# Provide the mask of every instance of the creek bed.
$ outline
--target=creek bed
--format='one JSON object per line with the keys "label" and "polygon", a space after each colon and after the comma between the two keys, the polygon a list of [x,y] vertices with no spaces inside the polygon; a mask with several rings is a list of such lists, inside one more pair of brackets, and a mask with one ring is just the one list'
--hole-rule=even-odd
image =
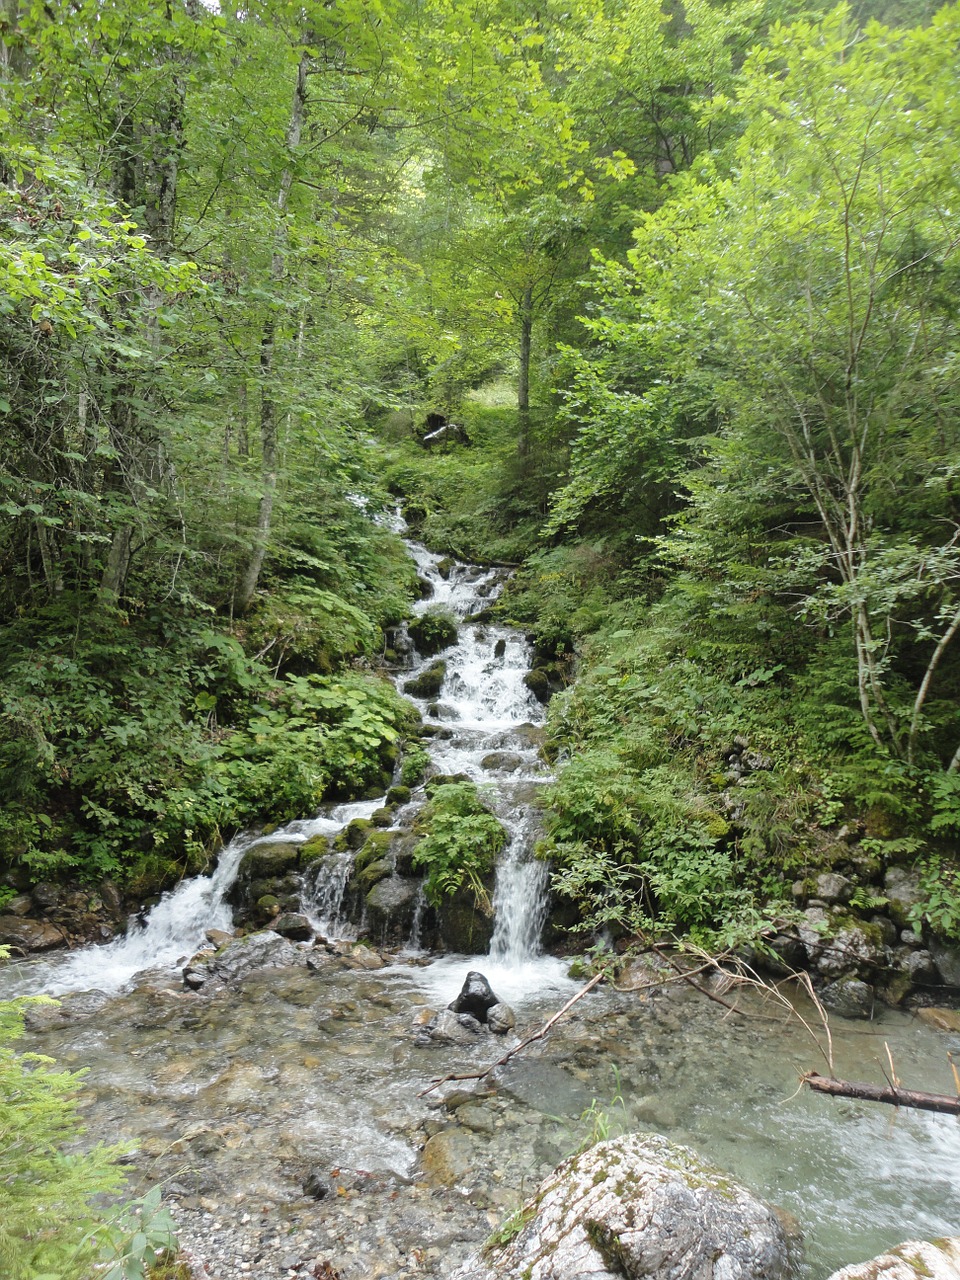
{"label": "creek bed", "polygon": [[[733,1016],[686,988],[624,994],[602,987],[579,1002],[541,1045],[531,1047],[495,1076],[492,1094],[450,1110],[418,1095],[434,1076],[473,1069],[499,1058],[505,1042],[485,1034],[469,1049],[416,1044],[418,1014],[454,996],[467,966],[483,967],[518,1009],[520,1035],[533,1029],[577,990],[556,960],[531,961],[516,979],[479,958],[424,963],[410,956],[376,972],[348,967],[350,959],[331,954],[315,973],[300,967],[252,974],[235,989],[197,995],[156,979],[121,995],[81,1022],[29,1034],[25,1046],[89,1071],[82,1105],[90,1137],[130,1142],[134,1175],[142,1185],[161,1180],[197,1250],[221,1280],[252,1273],[266,1278],[302,1274],[326,1260],[346,1279],[444,1275],[511,1212],[557,1162],[595,1134],[644,1127],[691,1146],[799,1221],[806,1239],[805,1273],[816,1278],[912,1236],[931,1237],[960,1231],[960,1126],[951,1118],[823,1098],[796,1087],[799,1074],[822,1065],[807,1032],[750,997],[750,1019]],[[879,1080],[888,1043],[900,1077],[919,1088],[946,1089],[948,1035],[934,1032],[908,1016],[889,1012],[871,1024],[838,1023],[832,1028],[838,1075]]]}

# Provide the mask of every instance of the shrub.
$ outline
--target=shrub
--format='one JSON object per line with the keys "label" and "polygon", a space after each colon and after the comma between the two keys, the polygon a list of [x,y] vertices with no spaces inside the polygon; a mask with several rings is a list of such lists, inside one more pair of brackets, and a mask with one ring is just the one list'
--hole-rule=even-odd
{"label": "shrub", "polygon": [[483,881],[494,869],[496,858],[506,844],[508,833],[483,803],[474,783],[445,783],[437,787],[417,819],[416,829],[424,834],[413,855],[414,866],[426,868],[424,891],[428,901],[435,906],[465,887],[471,890],[478,905],[489,906],[489,897]]}

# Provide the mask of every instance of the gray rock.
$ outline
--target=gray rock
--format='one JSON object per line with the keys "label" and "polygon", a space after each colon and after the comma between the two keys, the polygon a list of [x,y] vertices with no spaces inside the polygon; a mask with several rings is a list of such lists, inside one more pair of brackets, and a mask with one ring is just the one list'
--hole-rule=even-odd
{"label": "gray rock", "polygon": [[844,977],[860,977],[885,964],[888,958],[881,931],[867,924],[846,924],[838,928],[830,913],[822,907],[814,906],[804,912],[805,922],[798,927],[798,934],[806,950],[810,967],[821,979],[834,980]]}
{"label": "gray rock", "polygon": [[452,1280],[501,1280],[521,1276],[531,1280],[785,1280],[791,1274],[784,1229],[775,1213],[722,1173],[704,1164],[693,1152],[657,1136],[632,1134],[603,1142],[563,1163],[543,1182],[528,1207],[529,1216],[513,1239],[472,1257],[452,1275]]}
{"label": "gray rock", "polygon": [[888,899],[888,912],[895,924],[902,928],[908,925],[909,909],[923,897],[919,872],[911,868],[893,866],[887,869],[884,878],[884,891]]}
{"label": "gray rock", "polygon": [[525,765],[524,759],[521,755],[506,751],[495,751],[489,753],[481,759],[481,768],[490,771],[507,773],[516,771]]}
{"label": "gray rock", "polygon": [[273,931],[283,937],[296,941],[308,941],[314,936],[314,930],[307,916],[299,913],[286,913],[279,916],[272,926]]}
{"label": "gray rock", "polygon": [[185,987],[190,990],[200,990],[206,983],[210,976],[210,972],[206,965],[192,962],[183,969],[183,982]]}
{"label": "gray rock", "polygon": [[0,943],[24,951],[40,951],[63,945],[66,939],[62,930],[50,922],[23,918],[16,915],[0,915]]}
{"label": "gray rock", "polygon": [[948,943],[938,939],[932,939],[930,946],[930,951],[943,982],[949,986],[960,987],[960,946]]}
{"label": "gray rock", "polygon": [[475,1103],[459,1106],[455,1113],[457,1121],[464,1127],[476,1133],[492,1135],[495,1129],[494,1119],[488,1109]]}
{"label": "gray rock", "polygon": [[271,930],[267,930],[234,940],[215,954],[209,962],[210,974],[225,982],[235,981],[258,969],[288,967],[306,965],[305,953],[288,940]]}
{"label": "gray rock", "polygon": [[870,1019],[873,1014],[875,999],[874,989],[866,983],[856,978],[842,978],[825,986],[820,993],[820,997],[826,1009],[847,1019],[856,1020]]}
{"label": "gray rock", "polygon": [[473,1025],[464,1025],[457,1014],[450,1009],[440,1010],[422,1029],[418,1036],[418,1043],[424,1044],[432,1041],[442,1044],[455,1044],[462,1045],[475,1043],[480,1024],[473,1019]]}
{"label": "gray rock", "polygon": [[850,901],[854,887],[852,882],[846,877],[834,872],[828,872],[817,876],[815,883],[815,896],[829,904],[846,904]]}
{"label": "gray rock", "polygon": [[505,1034],[516,1026],[516,1015],[510,1006],[501,1001],[487,1009],[487,1024],[492,1032],[496,1034]]}
{"label": "gray rock", "polygon": [[409,937],[417,900],[419,887],[418,883],[397,875],[392,875],[377,883],[365,897],[367,929],[370,936],[383,942],[403,942]]}
{"label": "gray rock", "polygon": [[940,1238],[934,1242],[908,1241],[865,1263],[847,1266],[833,1273],[829,1280],[960,1280],[960,1236]]}
{"label": "gray rock", "polygon": [[901,970],[908,975],[912,983],[924,985],[937,983],[939,975],[932,953],[927,950],[911,951],[902,958]]}
{"label": "gray rock", "polygon": [[110,1001],[110,996],[99,989],[81,992],[69,993],[60,997],[54,1002],[28,1003],[23,1006],[23,1021],[27,1029],[34,1032],[62,1027],[71,1023],[85,1020],[92,1017]]}

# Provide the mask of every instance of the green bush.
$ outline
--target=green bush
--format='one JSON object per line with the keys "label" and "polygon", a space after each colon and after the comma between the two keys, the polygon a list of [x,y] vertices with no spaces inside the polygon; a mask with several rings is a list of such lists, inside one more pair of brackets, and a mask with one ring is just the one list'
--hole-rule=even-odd
{"label": "green bush", "polygon": [[[276,677],[263,661],[247,657],[237,638],[213,629],[205,618],[171,614],[134,619],[105,609],[66,619],[62,608],[34,618],[32,650],[17,625],[0,634],[0,860],[26,868],[36,880],[66,873],[93,880],[106,876],[136,880],[142,889],[200,867],[217,833],[259,821],[284,819],[313,811],[327,795],[357,795],[373,785],[385,787],[394,766],[399,738],[413,725],[413,711],[387,681],[367,672]],[[67,620],[73,633],[63,639]]]}
{"label": "green bush", "polygon": [[417,819],[416,830],[424,834],[413,855],[414,866],[426,869],[424,891],[428,901],[435,906],[465,887],[471,890],[478,905],[489,906],[489,897],[483,880],[493,872],[497,857],[507,842],[507,832],[483,802],[473,783],[447,783],[437,787]]}
{"label": "green bush", "polygon": [[142,1280],[149,1266],[167,1255],[175,1245],[172,1220],[160,1206],[160,1189],[120,1209],[105,1212],[93,1206],[104,1196],[114,1196],[123,1185],[124,1173],[115,1160],[121,1149],[99,1145],[89,1151],[76,1150],[76,1140],[83,1131],[76,1109],[80,1075],[56,1070],[52,1059],[34,1053],[17,1054],[12,1045],[22,1032],[22,1014],[17,1004],[0,1003],[0,1272],[6,1280],[87,1280],[94,1273],[106,1280]]}

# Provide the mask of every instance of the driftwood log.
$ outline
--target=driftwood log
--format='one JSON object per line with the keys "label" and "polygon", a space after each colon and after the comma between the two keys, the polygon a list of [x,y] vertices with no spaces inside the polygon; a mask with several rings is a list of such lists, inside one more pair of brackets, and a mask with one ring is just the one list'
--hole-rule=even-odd
{"label": "driftwood log", "polygon": [[803,1081],[814,1091],[832,1095],[954,1115],[960,1115],[960,1096],[943,1095],[888,1086],[849,1082],[825,1077],[813,1071],[803,1076]]}

